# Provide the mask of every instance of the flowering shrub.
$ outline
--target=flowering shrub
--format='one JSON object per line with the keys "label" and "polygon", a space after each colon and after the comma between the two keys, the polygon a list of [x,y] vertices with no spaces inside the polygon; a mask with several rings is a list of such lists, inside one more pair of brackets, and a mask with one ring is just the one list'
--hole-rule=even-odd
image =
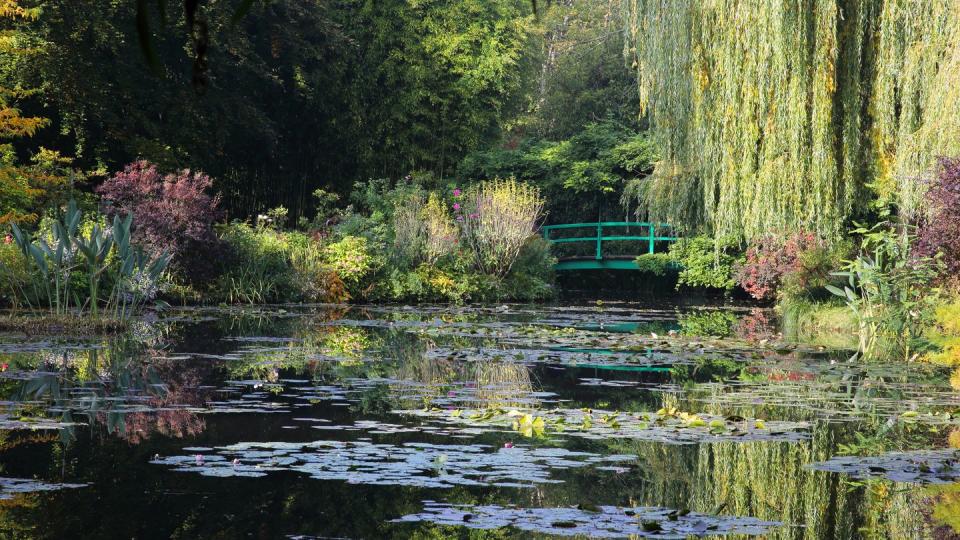
{"label": "flowering shrub", "polygon": [[800,232],[785,238],[773,235],[766,235],[755,240],[746,251],[744,262],[736,268],[736,282],[754,298],[760,300],[773,300],[785,287],[795,294],[802,294],[803,290],[824,286],[828,275],[834,266],[834,262],[825,243],[814,234],[807,232]]}
{"label": "flowering shrub", "polygon": [[937,167],[937,175],[925,195],[928,212],[919,227],[916,242],[916,254],[921,257],[932,257],[940,252],[947,274],[952,275],[960,274],[960,158],[940,158]]}
{"label": "flowering shrub", "polygon": [[379,261],[373,256],[367,238],[356,236],[347,236],[338,242],[329,245],[324,248],[324,257],[326,262],[345,284],[352,297],[362,296],[365,288],[365,279],[376,271],[380,265]]}
{"label": "flowering shrub", "polygon": [[[394,253],[403,261],[413,266],[423,263],[434,264],[443,257],[452,253],[458,241],[458,232],[450,213],[442,199],[437,193],[431,193],[426,198],[421,192],[408,193],[396,201],[393,213]],[[454,209],[458,209],[460,204],[454,203]]]}
{"label": "flowering shrub", "polygon": [[212,180],[205,174],[184,169],[174,174],[162,175],[153,164],[146,161],[137,161],[126,166],[124,171],[117,173],[96,189],[104,201],[104,209],[108,216],[131,214],[135,215],[134,232],[134,242],[155,253],[165,250],[178,262],[182,262],[185,254],[185,247],[190,243],[212,243],[215,239],[212,226],[218,215],[219,196],[210,196],[206,192],[212,185]]}
{"label": "flowering shrub", "polygon": [[[432,265],[442,258],[454,252],[458,241],[458,232],[450,213],[439,196],[435,193],[431,193],[426,204],[420,213],[425,230],[425,239],[423,249],[425,262]],[[454,189],[454,197],[459,197],[460,190]]]}
{"label": "flowering shrub", "polygon": [[537,223],[543,214],[544,200],[537,187],[510,179],[485,182],[468,190],[454,205],[455,220],[460,224],[461,239],[471,250],[475,267],[482,273],[502,278],[508,274],[528,239],[534,234]]}

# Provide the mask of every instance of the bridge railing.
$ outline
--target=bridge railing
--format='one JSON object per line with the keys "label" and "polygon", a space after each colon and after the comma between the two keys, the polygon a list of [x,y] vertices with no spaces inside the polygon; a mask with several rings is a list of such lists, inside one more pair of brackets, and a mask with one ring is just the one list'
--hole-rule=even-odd
{"label": "bridge railing", "polygon": [[[545,239],[553,244],[584,242],[590,242],[595,244],[595,260],[603,260],[603,241],[636,241],[646,243],[646,253],[655,253],[656,242],[671,242],[676,241],[678,237],[659,235],[657,231],[672,230],[671,226],[667,224],[659,224],[644,222],[597,222],[593,223],[560,224],[543,226],[541,230]],[[554,237],[555,232],[569,229],[591,229],[596,233],[590,236]],[[608,236],[604,235],[604,228],[639,228],[642,234],[636,235],[615,234]]]}

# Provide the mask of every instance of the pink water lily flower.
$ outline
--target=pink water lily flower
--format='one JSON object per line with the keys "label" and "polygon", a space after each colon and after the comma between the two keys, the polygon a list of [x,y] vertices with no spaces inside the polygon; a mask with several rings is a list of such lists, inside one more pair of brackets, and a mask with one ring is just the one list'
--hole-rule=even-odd
{"label": "pink water lily flower", "polygon": [[459,203],[454,203],[453,207],[455,211],[456,210],[460,210],[460,208],[461,208]]}
{"label": "pink water lily flower", "polygon": [[454,197],[458,197],[461,196],[462,193],[460,189],[456,188],[453,191],[453,193]]}

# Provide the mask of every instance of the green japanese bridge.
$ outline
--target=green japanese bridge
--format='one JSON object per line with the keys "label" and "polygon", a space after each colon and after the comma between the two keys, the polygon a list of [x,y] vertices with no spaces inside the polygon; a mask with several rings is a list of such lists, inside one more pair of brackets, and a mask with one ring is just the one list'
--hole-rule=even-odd
{"label": "green japanese bridge", "polygon": [[[556,270],[577,270],[598,269],[621,270],[638,270],[634,259],[641,254],[657,252],[658,245],[668,244],[677,240],[676,236],[664,235],[658,231],[671,231],[672,227],[667,224],[655,224],[644,222],[598,222],[590,223],[561,224],[542,226],[543,237],[552,244],[585,243],[595,244],[594,254],[583,256],[558,257],[558,263],[555,267]],[[603,243],[609,241],[624,241],[637,243],[636,253],[616,254],[604,254]],[[626,229],[626,233],[616,233],[604,236],[604,229]],[[591,234],[583,236],[557,236],[569,232],[582,234],[581,230],[586,230]],[[632,229],[639,229],[638,234],[630,234]]]}

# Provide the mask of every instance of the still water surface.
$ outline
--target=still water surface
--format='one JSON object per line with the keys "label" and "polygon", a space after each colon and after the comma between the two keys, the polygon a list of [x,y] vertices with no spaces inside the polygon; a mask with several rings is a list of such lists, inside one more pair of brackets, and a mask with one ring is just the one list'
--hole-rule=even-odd
{"label": "still water surface", "polygon": [[849,363],[850,352],[788,342],[777,333],[771,312],[755,309],[605,305],[381,308],[299,307],[174,311],[122,338],[42,340],[0,335],[0,538],[448,538],[765,536],[770,538],[949,537],[960,518],[960,419],[960,396],[951,388],[948,372],[926,365]]}

